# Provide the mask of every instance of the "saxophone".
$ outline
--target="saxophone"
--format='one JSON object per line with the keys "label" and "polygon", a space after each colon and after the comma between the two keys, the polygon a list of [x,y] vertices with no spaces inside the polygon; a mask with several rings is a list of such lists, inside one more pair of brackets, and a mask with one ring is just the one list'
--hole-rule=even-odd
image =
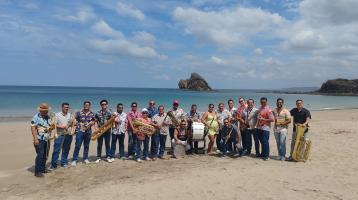
{"label": "saxophone", "polygon": [[169,116],[172,122],[174,127],[180,126],[179,125],[179,123],[175,116],[174,117],[173,111],[168,111],[167,114],[167,116]]}
{"label": "saxophone", "polygon": [[48,129],[49,133],[49,137],[48,140],[52,140],[57,138],[58,137],[57,132],[57,122],[55,113],[51,113],[49,117],[49,129],[50,127],[53,128],[50,132]]}
{"label": "saxophone", "polygon": [[297,161],[298,162],[306,162],[309,156],[312,144],[311,140],[308,140],[310,139],[304,137],[304,133],[306,129],[306,127],[301,125],[296,125],[296,133],[294,149],[292,155],[293,160]]}
{"label": "saxophone", "polygon": [[91,135],[91,140],[95,140],[97,139],[108,130],[113,127],[113,124],[114,126],[116,116],[114,115],[112,115],[110,119],[102,126],[97,129],[99,130],[94,131]]}
{"label": "saxophone", "polygon": [[72,125],[69,127],[69,131],[68,134],[70,135],[74,135],[76,132],[76,125],[77,125],[76,121],[74,113],[71,117],[71,119],[69,123],[70,124]]}

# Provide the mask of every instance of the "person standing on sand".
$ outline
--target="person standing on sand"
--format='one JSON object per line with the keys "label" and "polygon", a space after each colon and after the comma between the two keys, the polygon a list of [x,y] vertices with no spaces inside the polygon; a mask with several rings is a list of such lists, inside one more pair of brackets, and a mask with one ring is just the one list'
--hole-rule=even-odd
{"label": "person standing on sand", "polygon": [[83,159],[86,165],[91,163],[88,159],[89,148],[91,135],[91,128],[95,123],[95,117],[94,113],[90,110],[91,102],[87,101],[86,100],[83,104],[83,110],[76,113],[75,115],[75,119],[77,123],[76,132],[76,137],[75,148],[73,153],[73,157],[72,166],[76,166],[80,149],[83,141],[84,148],[83,153]]}
{"label": "person standing on sand", "polygon": [[49,140],[50,132],[55,128],[52,126],[50,126],[49,121],[49,117],[48,113],[50,109],[49,105],[47,103],[43,103],[39,105],[38,109],[39,113],[34,116],[31,121],[31,131],[33,138],[33,142],[36,152],[37,155],[35,161],[35,171],[34,175],[37,177],[43,177],[43,173],[46,173],[51,172],[46,169],[46,163],[49,145],[50,145],[48,141]]}
{"label": "person standing on sand", "polygon": [[[110,144],[111,136],[111,129],[109,129],[101,135],[97,140],[97,159],[95,162],[95,163],[99,163],[101,161],[101,157],[102,151],[103,139],[105,142],[105,149],[107,162],[112,163],[111,154],[110,155],[111,148]],[[107,123],[108,120],[112,117],[112,113],[108,108],[108,101],[104,99],[100,101],[101,110],[96,113],[95,115],[95,119],[98,125],[98,127],[102,127],[103,125]]]}
{"label": "person standing on sand", "polygon": [[114,112],[115,117],[116,116],[114,124],[114,128],[113,126],[112,131],[111,152],[111,160],[113,161],[115,160],[117,140],[118,142],[120,159],[123,160],[125,159],[124,142],[127,125],[127,115],[124,111],[123,112],[124,108],[122,103],[118,103],[117,106],[117,112]]}
{"label": "person standing on sand", "polygon": [[128,141],[128,159],[134,159],[135,154],[136,150],[136,146],[137,140],[136,136],[133,132],[133,126],[132,121],[141,117],[141,115],[137,110],[137,104],[136,102],[132,102],[131,105],[131,110],[127,115],[127,123]]}
{"label": "person standing on sand", "polygon": [[[141,162],[141,157],[142,145],[143,143],[143,158],[144,160],[148,161],[152,160],[149,157],[148,153],[149,140],[150,140],[149,136],[139,130],[138,131],[133,134],[135,134],[137,139],[136,146],[136,160],[137,162]],[[145,107],[144,109],[143,107],[141,115],[143,117],[139,118],[140,121],[146,124],[152,124],[151,120],[148,116],[148,111]]]}
{"label": "person standing on sand", "polygon": [[306,132],[305,130],[304,137],[307,138],[308,138],[308,129],[309,125],[308,124],[311,119],[311,116],[310,111],[305,108],[304,109],[304,104],[303,100],[300,99],[296,100],[296,108],[294,108],[290,111],[291,115],[293,118],[293,130],[291,144],[291,149],[290,156],[287,160],[292,161],[292,154],[294,149],[296,134],[296,125],[299,125],[307,127]]}
{"label": "person standing on sand", "polygon": [[269,146],[269,140],[271,124],[274,120],[273,112],[272,111],[267,104],[267,98],[263,96],[260,100],[261,106],[258,111],[258,114],[257,123],[259,140],[261,144],[262,152],[260,156],[264,161],[268,161],[269,159],[269,155],[270,151]]}
{"label": "person standing on sand", "polygon": [[274,111],[275,122],[274,129],[274,135],[276,140],[278,152],[279,160],[283,161],[285,160],[286,150],[286,139],[288,131],[288,126],[291,122],[291,115],[289,111],[285,108],[283,107],[284,103],[284,101],[282,98],[278,98],[276,103],[277,107]]}
{"label": "person standing on sand", "polygon": [[[200,118],[200,114],[198,110],[197,109],[197,105],[192,103],[191,110],[187,113],[186,118],[188,130],[192,131],[193,122],[201,122]],[[192,136],[189,141],[189,143],[191,147],[190,153],[198,153],[198,141],[192,141]]]}
{"label": "person standing on sand", "polygon": [[[174,116],[177,122],[180,123],[181,120],[184,119],[185,119],[185,113],[183,109],[179,107],[179,102],[178,100],[174,100],[172,104],[172,109],[170,110]],[[177,125],[179,125],[180,124],[176,124],[172,123],[169,128],[170,142],[174,137],[174,131]],[[173,150],[173,146],[171,146],[172,152]]]}
{"label": "person standing on sand", "polygon": [[61,162],[61,166],[63,167],[67,167],[67,160],[70,148],[72,141],[72,135],[69,134],[69,126],[73,123],[75,122],[71,121],[72,116],[71,115],[68,111],[69,111],[69,103],[65,102],[66,103],[62,103],[62,111],[57,113],[56,112],[57,133],[57,137],[54,141],[54,142],[51,165],[50,169],[52,170],[57,168],[57,163],[61,149],[62,151]]}
{"label": "person standing on sand", "polygon": [[[158,156],[161,160],[162,159],[164,155],[165,147],[167,136],[169,134],[169,130],[170,120],[166,113],[164,111],[164,107],[165,106],[161,105],[158,108],[158,113],[152,117],[152,125],[157,129],[155,134],[152,135],[152,140],[154,143],[152,141],[151,145],[151,150],[152,148],[151,155],[154,162]],[[158,153],[158,148],[159,150],[159,156]]]}
{"label": "person standing on sand", "polygon": [[214,110],[214,104],[209,104],[208,109],[208,111],[204,113],[201,120],[203,124],[204,124],[206,128],[206,132],[209,138],[209,142],[208,146],[207,153],[210,154],[212,153],[212,149],[216,139],[216,137],[219,131],[219,125],[217,120],[217,116]]}
{"label": "person standing on sand", "polygon": [[257,157],[261,156],[260,155],[260,145],[258,137],[258,132],[256,127],[255,126],[257,122],[257,116],[258,110],[254,105],[254,100],[252,99],[248,99],[247,102],[247,108],[244,109],[242,113],[241,118],[243,126],[243,131],[241,132],[242,140],[243,151],[243,155],[249,155],[251,154],[252,146],[252,137],[254,138],[255,152]]}

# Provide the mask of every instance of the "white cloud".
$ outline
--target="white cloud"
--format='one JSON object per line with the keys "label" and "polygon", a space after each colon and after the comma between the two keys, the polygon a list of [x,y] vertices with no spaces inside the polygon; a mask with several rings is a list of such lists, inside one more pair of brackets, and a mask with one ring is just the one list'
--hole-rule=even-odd
{"label": "white cloud", "polygon": [[220,58],[215,56],[212,56],[211,59],[212,62],[218,65],[223,65],[227,64],[227,62]]}
{"label": "white cloud", "polygon": [[278,14],[265,11],[259,8],[248,8],[239,6],[233,9],[225,9],[218,11],[209,11],[207,12],[192,8],[187,8],[177,7],[173,14],[175,20],[181,23],[185,26],[186,33],[194,35],[197,38],[202,41],[212,43],[220,47],[228,47],[244,43],[249,39],[258,34],[268,32],[277,27],[284,25],[286,20]]}
{"label": "white cloud", "polygon": [[75,15],[67,15],[55,14],[54,17],[59,20],[73,22],[84,24],[85,23],[96,18],[96,16],[92,10],[91,8],[87,7],[80,7]]}
{"label": "white cloud", "polygon": [[100,21],[93,26],[92,29],[93,32],[100,35],[109,37],[109,39],[92,39],[88,41],[88,46],[92,49],[106,55],[119,56],[125,56],[141,58],[152,58],[165,59],[166,56],[158,54],[155,49],[151,47],[147,46],[143,46],[132,41],[126,38],[123,33],[110,27],[105,21]]}
{"label": "white cloud", "polygon": [[260,48],[256,48],[254,51],[255,54],[258,55],[262,55],[263,54],[263,50]]}
{"label": "white cloud", "polygon": [[119,31],[115,30],[108,25],[105,21],[102,20],[96,23],[96,24],[92,26],[92,31],[100,35],[105,36],[116,38],[124,38],[124,35]]}
{"label": "white cloud", "polygon": [[133,6],[125,4],[121,2],[118,2],[115,8],[116,11],[119,15],[124,16],[128,16],[136,19],[142,21],[145,19],[145,15],[138,9],[133,7]]}
{"label": "white cloud", "polygon": [[153,35],[149,33],[144,31],[139,31],[141,32],[135,32],[133,38],[132,36],[132,41],[139,44],[149,46],[154,46],[156,39],[154,35],[153,37]]}

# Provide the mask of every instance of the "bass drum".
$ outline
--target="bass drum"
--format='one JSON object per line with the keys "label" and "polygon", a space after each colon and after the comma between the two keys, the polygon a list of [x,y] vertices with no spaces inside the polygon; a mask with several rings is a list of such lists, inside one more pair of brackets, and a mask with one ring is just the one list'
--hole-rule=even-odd
{"label": "bass drum", "polygon": [[193,122],[192,127],[192,140],[195,141],[204,140],[204,136],[205,128],[204,124],[199,122]]}

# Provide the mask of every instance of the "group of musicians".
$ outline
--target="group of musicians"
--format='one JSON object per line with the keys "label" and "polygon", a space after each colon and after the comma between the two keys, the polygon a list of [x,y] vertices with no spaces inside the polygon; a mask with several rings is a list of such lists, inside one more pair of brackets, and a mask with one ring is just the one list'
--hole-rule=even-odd
{"label": "group of musicians", "polygon": [[[235,108],[233,99],[228,100],[226,109],[224,103],[219,103],[216,110],[214,104],[209,104],[207,112],[199,113],[196,103],[192,105],[190,111],[186,113],[180,108],[178,100],[174,100],[171,108],[166,111],[163,105],[156,106],[154,100],[149,100],[149,106],[139,111],[136,102],[131,103],[131,109],[128,113],[124,113],[124,107],[123,103],[118,103],[114,113],[108,107],[108,101],[104,99],[100,103],[101,109],[97,112],[91,112],[91,102],[87,101],[83,102],[83,109],[77,112],[71,113],[69,103],[63,103],[61,111],[51,117],[49,113],[51,109],[47,103],[40,104],[38,108],[39,113],[34,116],[31,122],[31,130],[34,144],[37,155],[35,162],[35,176],[42,178],[44,174],[56,169],[60,153],[62,151],[60,162],[61,167],[68,167],[68,156],[73,138],[75,136],[75,146],[71,165],[76,167],[80,150],[83,142],[83,160],[84,164],[90,164],[88,153],[93,127],[100,127],[106,124],[111,118],[115,117],[114,125],[97,138],[97,158],[94,163],[102,162],[102,148],[104,140],[105,146],[106,161],[110,163],[115,161],[117,144],[119,151],[118,159],[134,159],[138,162],[142,162],[142,159],[154,161],[158,158],[163,159],[168,134],[170,138],[171,149],[168,153],[175,157],[173,151],[179,144],[189,153],[199,153],[199,141],[193,141],[193,125],[200,123],[204,126],[203,135],[208,136],[209,142],[207,149],[208,154],[217,154],[224,156],[230,154],[235,156],[251,156],[252,140],[254,141],[255,152],[254,156],[261,158],[265,161],[269,160],[269,138],[272,123],[275,138],[277,143],[278,155],[278,160],[292,160],[292,153],[295,135],[295,125],[293,129],[290,157],[286,159],[286,139],[288,132],[288,127],[291,122],[307,127],[311,117],[310,112],[304,108],[303,100],[299,99],[296,102],[296,107],[289,111],[284,107],[284,99],[278,98],[276,104],[276,108],[272,109],[268,106],[268,99],[263,96],[260,100],[261,107],[255,108],[253,99],[244,100],[244,98],[239,98],[239,107]],[[139,120],[145,124],[153,126],[156,130],[154,134],[148,135],[134,128],[133,120]],[[49,153],[51,134],[55,128],[56,130],[50,168],[46,169],[46,162]],[[128,140],[127,156],[125,155],[124,140],[126,136]],[[212,152],[215,143],[217,148],[216,152]],[[306,128],[305,137],[309,136]]]}

